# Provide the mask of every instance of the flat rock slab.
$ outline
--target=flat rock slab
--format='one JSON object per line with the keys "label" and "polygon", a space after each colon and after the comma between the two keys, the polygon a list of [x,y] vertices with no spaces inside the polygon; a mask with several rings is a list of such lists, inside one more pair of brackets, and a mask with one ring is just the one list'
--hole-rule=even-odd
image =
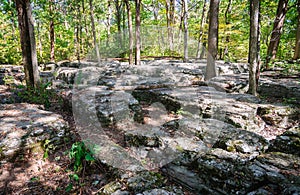
{"label": "flat rock slab", "polygon": [[63,119],[61,115],[55,114],[51,112],[43,110],[40,106],[31,104],[21,103],[19,104],[0,104],[0,155],[1,159],[6,159],[12,157],[17,154],[25,148],[29,148],[37,143],[44,142],[45,140],[49,140],[49,144],[53,144],[55,146],[59,146],[62,142],[68,131],[68,123]]}

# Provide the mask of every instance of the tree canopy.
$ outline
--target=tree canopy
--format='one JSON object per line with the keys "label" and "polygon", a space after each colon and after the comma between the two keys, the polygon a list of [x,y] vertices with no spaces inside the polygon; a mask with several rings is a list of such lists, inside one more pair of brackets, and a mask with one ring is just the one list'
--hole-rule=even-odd
{"label": "tree canopy", "polygon": [[[31,0],[33,14],[37,51],[38,62],[43,63],[52,61],[84,59],[97,42],[101,51],[104,47],[108,54],[115,50],[115,44],[116,34],[120,34],[118,41],[125,49],[115,57],[129,57],[129,46],[128,35],[124,35],[128,30],[128,17],[125,0],[107,0],[103,1],[97,0],[90,1],[80,0]],[[141,35],[144,29],[155,26],[152,30],[161,32],[160,43],[168,44],[169,48],[162,47],[160,44],[148,46],[141,36],[141,56],[161,56],[165,55],[183,57],[183,51],[176,51],[171,44],[184,34],[185,0],[141,0]],[[237,1],[225,0],[220,2],[219,11],[218,53],[217,58],[227,61],[247,61],[249,48],[250,24],[250,5],[248,1],[237,0]],[[0,0],[0,38],[0,64],[20,64],[22,59],[15,4],[13,0]],[[187,0],[187,24],[189,39],[195,40],[190,47],[189,53],[190,57],[196,57],[197,41],[206,47],[208,38],[208,15],[216,13],[208,13],[208,0]],[[275,59],[292,59],[294,56],[298,22],[297,0],[289,0],[281,35],[280,42]],[[260,11],[260,52],[262,61],[267,59],[267,53],[270,43],[277,11],[280,0],[267,0],[260,3]],[[128,1],[131,8],[131,15],[133,27],[135,27],[136,19],[135,1]],[[159,39],[154,36],[148,39]]]}

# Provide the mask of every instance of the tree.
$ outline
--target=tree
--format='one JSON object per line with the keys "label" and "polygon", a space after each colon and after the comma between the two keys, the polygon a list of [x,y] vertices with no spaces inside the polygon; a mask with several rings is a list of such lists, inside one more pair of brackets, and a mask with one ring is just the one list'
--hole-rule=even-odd
{"label": "tree", "polygon": [[182,61],[187,62],[188,60],[188,5],[187,0],[183,0],[184,14],[184,60]]}
{"label": "tree", "polygon": [[197,51],[196,58],[200,58],[201,59],[200,51],[201,47],[201,45],[203,42],[204,26],[204,25],[206,21],[206,16],[207,2],[208,1],[204,0],[203,5],[201,18],[200,22],[200,26],[198,40]]}
{"label": "tree", "polygon": [[135,1],[136,7],[136,35],[135,33],[136,37],[136,47],[135,64],[137,65],[141,65],[140,53],[141,48],[140,41],[140,23],[141,25],[140,16],[140,12],[141,0],[137,0]]}
{"label": "tree", "polygon": [[28,87],[37,87],[39,84],[40,80],[38,68],[37,56],[36,51],[36,47],[34,31],[34,27],[30,2],[30,0],[15,0],[18,17],[18,20],[20,33],[20,37],[22,52],[23,61],[25,76],[26,83]]}
{"label": "tree", "polygon": [[173,41],[174,43],[173,36],[173,26],[175,22],[175,14],[174,16],[175,8],[175,1],[173,0],[165,0],[166,8],[166,16],[167,22],[168,34],[169,46],[169,50],[172,51],[173,51]]}
{"label": "tree", "polygon": [[100,62],[100,55],[99,48],[97,42],[96,32],[95,27],[94,16],[93,1],[94,0],[89,0],[90,14],[90,18],[92,27],[93,41],[94,46],[96,51],[97,61]]}
{"label": "tree", "polygon": [[125,0],[125,2],[127,10],[128,21],[129,39],[129,64],[133,64],[133,29],[132,24],[131,7],[129,1],[130,0]]}
{"label": "tree", "polygon": [[277,9],[276,16],[274,23],[273,28],[271,35],[270,42],[268,46],[267,54],[266,59],[266,69],[268,69],[270,60],[274,60],[276,57],[276,55],[278,48],[283,27],[286,14],[288,10],[288,1],[290,0],[279,0]]}
{"label": "tree", "polygon": [[257,94],[258,79],[259,61],[259,23],[260,5],[259,0],[251,0],[250,3],[250,30],[249,51],[249,63],[250,61],[249,70],[249,86],[248,93],[249,93],[256,96]]}
{"label": "tree", "polygon": [[122,49],[123,47],[123,43],[121,31],[122,30],[121,27],[122,17],[123,5],[123,1],[115,0],[114,0],[116,12],[115,11],[116,15],[116,19],[118,34],[118,39],[120,40],[118,40],[121,46]]}
{"label": "tree", "polygon": [[[232,0],[229,0],[228,3],[225,13],[225,24],[228,26],[230,26],[230,22],[231,23],[229,15],[231,14],[232,8]],[[220,53],[220,58],[223,59],[228,55],[228,47],[230,40],[230,36],[231,35],[227,34],[225,39],[226,43],[225,50],[224,48],[223,58],[221,54]]]}
{"label": "tree", "polygon": [[207,63],[205,75],[205,80],[208,80],[216,76],[216,72],[215,61],[217,56],[218,46],[218,23],[219,9],[219,5],[220,1],[218,0],[210,0],[209,18],[209,22],[208,41],[208,48]]}
{"label": "tree", "polygon": [[55,38],[54,21],[54,16],[53,12],[54,0],[50,0],[49,5],[50,24],[49,28],[50,30],[50,61],[54,62],[55,60]]}
{"label": "tree", "polygon": [[299,59],[300,55],[300,0],[298,0],[297,3],[297,7],[298,17],[297,26],[296,39],[295,50],[293,58],[295,60]]}

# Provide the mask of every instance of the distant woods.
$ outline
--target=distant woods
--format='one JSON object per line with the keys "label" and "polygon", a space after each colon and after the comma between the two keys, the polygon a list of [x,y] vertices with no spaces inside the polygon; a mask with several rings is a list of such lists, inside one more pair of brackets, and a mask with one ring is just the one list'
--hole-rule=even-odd
{"label": "distant woods", "polygon": [[[247,61],[249,53],[250,21],[250,1],[236,1],[228,0],[220,1],[218,13],[209,11],[210,1],[204,0],[141,0],[137,1],[125,0],[31,0],[32,14],[36,44],[37,59],[39,63],[52,61],[84,59],[93,48],[109,47],[116,34],[120,33],[119,39],[126,52],[115,57],[136,58],[147,56],[176,56],[186,60],[190,57],[206,58],[206,54],[200,49],[208,46],[210,18],[218,15],[218,30],[217,55],[213,54],[217,59],[229,61]],[[300,51],[299,30],[299,0],[267,0],[260,3],[260,52],[262,64],[269,68],[269,64],[278,59],[298,59]],[[17,14],[16,2],[27,2],[23,0],[17,1],[9,0],[0,0],[0,27],[0,64],[19,64],[22,60]],[[155,26],[167,29],[165,33],[162,29],[162,35],[160,43],[168,44],[168,48],[164,48],[160,45],[151,48],[143,46],[143,39],[139,44],[138,37],[140,24],[140,34],[146,26]],[[195,55],[186,49],[180,53],[173,48],[177,33],[181,33],[183,43],[190,44],[186,37],[199,43],[195,43]],[[95,53],[96,59],[101,57],[101,53]],[[124,33],[132,33],[125,37]]]}

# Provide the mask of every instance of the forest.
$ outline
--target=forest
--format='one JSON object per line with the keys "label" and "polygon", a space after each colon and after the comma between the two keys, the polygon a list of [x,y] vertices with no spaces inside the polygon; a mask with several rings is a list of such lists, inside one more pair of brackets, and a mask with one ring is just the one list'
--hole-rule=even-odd
{"label": "forest", "polygon": [[95,0],[0,0],[0,194],[68,194],[143,195],[254,194],[300,194],[300,0]]}
{"label": "forest", "polygon": [[[70,1],[66,0],[53,0],[47,1],[37,0],[31,2],[35,33],[37,55],[39,63],[46,63],[52,61],[73,60],[86,58],[87,54],[98,44],[99,46],[114,49],[112,43],[117,34],[120,34],[121,43],[129,47],[127,35],[128,30],[128,11],[130,12],[131,22],[134,28],[136,15],[135,2],[118,0],[111,1],[83,0]],[[172,35],[182,32],[187,24],[188,37],[196,42],[195,51],[191,53],[189,57],[201,57],[197,49],[197,42],[207,47],[208,39],[209,1],[192,0],[186,1],[186,13],[184,9],[185,1],[173,0],[143,0],[140,7],[141,29],[149,27],[149,31],[155,31],[154,27],[169,31],[163,34],[170,44],[179,36]],[[299,38],[299,8],[297,0],[289,1],[263,1],[260,5],[260,54],[262,62],[265,62],[268,56],[275,60],[290,60],[300,58],[296,39]],[[233,62],[240,61],[247,61],[249,48],[250,25],[250,6],[249,1],[239,1],[225,0],[219,2],[218,33],[218,52],[217,59]],[[16,7],[13,0],[2,0],[1,5],[1,48],[0,64],[20,64],[22,60]],[[148,47],[142,45],[142,56],[180,56],[184,52],[169,48],[159,49],[159,45]],[[274,56],[270,56],[270,51],[275,39],[278,44]],[[128,57],[130,52],[126,52],[113,57]],[[184,21],[185,13],[187,17],[186,25]]]}

